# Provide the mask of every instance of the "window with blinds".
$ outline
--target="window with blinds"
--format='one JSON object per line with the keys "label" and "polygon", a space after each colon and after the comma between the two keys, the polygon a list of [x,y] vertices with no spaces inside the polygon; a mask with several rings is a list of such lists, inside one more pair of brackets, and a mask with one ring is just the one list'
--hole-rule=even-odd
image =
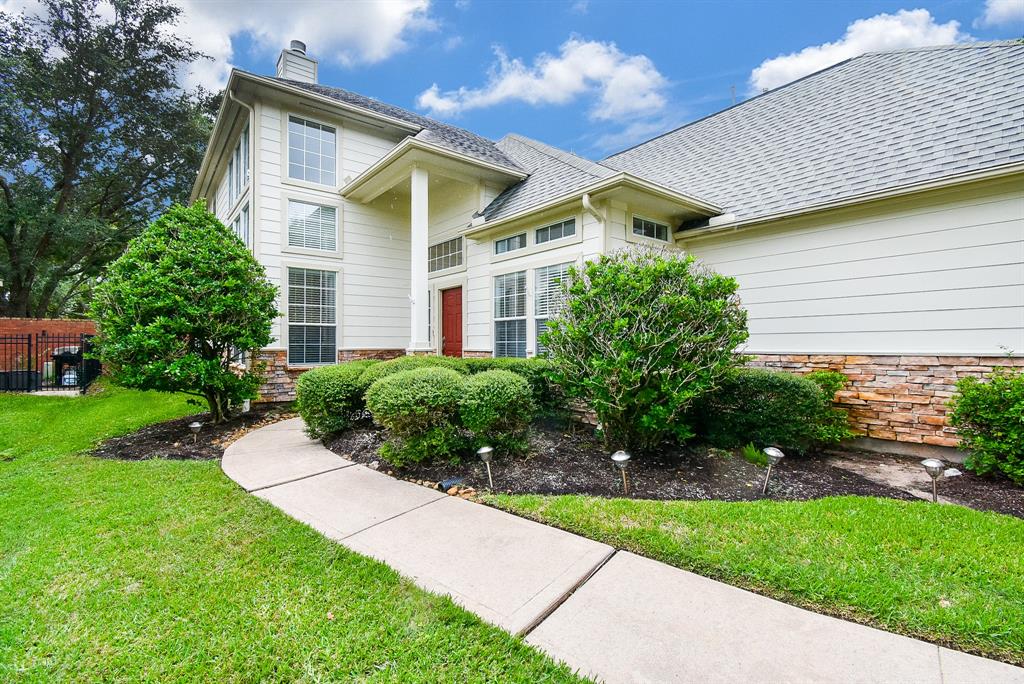
{"label": "window with blinds", "polygon": [[291,365],[310,365],[335,363],[337,355],[336,334],[337,330],[336,315],[336,272],[299,268],[288,268],[288,360]]}
{"label": "window with blinds", "polygon": [[538,268],[535,272],[536,283],[535,288],[535,305],[534,309],[535,325],[535,332],[537,343],[537,354],[544,354],[548,350],[541,344],[541,335],[546,331],[548,319],[557,309],[562,299],[562,284],[567,281],[572,262]]}
{"label": "window with blinds", "polygon": [[526,357],[527,331],[526,306],[527,302],[526,283],[526,271],[515,272],[494,277],[494,352],[496,357]]}
{"label": "window with blinds", "polygon": [[294,200],[288,200],[288,245],[292,247],[307,249],[327,251],[337,251],[337,211],[335,207],[321,205]]}

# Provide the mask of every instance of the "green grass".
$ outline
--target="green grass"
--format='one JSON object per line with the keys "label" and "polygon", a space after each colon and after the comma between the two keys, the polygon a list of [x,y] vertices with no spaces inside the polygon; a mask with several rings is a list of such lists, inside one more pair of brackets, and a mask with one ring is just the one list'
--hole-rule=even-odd
{"label": "green grass", "polygon": [[794,604],[1024,665],[1024,520],[948,505],[859,497],[837,497],[804,502],[666,502],[567,496],[552,497],[503,495],[487,497],[491,504],[682,568]]}
{"label": "green grass", "polygon": [[423,592],[385,566],[348,551],[244,492],[222,474],[217,462],[103,461],[80,453],[102,438],[194,411],[177,397],[107,389],[96,397],[60,398],[0,395],[0,681],[432,681],[573,681],[571,674],[530,647],[443,599]]}

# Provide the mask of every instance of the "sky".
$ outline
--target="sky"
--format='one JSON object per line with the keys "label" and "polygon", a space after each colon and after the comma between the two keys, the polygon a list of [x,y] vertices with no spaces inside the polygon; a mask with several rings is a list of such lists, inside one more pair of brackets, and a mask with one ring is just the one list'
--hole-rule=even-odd
{"label": "sky", "polygon": [[[175,0],[185,10],[176,31],[190,38],[198,49],[211,57],[184,74],[186,84],[222,88],[232,67],[272,75],[278,53],[292,39],[303,40],[319,63],[320,82],[345,88],[446,121],[496,140],[511,131],[597,159],[863,52],[977,40],[1011,39],[1024,37],[1024,0],[809,0],[681,1],[553,0],[546,2],[507,2],[480,0]],[[30,11],[36,0],[0,0],[0,11]]]}

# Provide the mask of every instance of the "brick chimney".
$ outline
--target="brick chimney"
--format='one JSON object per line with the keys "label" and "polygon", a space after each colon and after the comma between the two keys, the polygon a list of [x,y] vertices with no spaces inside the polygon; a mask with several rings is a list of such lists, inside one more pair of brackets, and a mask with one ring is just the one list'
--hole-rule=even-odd
{"label": "brick chimney", "polygon": [[276,77],[309,83],[317,83],[318,61],[306,55],[306,45],[302,41],[292,40],[288,49],[282,50],[277,62]]}

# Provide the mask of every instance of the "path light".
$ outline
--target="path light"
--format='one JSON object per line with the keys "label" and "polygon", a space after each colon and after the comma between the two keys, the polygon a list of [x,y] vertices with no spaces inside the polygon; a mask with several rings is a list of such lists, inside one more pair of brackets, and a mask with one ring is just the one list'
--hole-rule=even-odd
{"label": "path light", "polygon": [[942,475],[946,465],[940,459],[929,458],[920,462],[932,480],[933,486],[933,502],[937,502],[937,480]]}
{"label": "path light", "polygon": [[193,434],[193,443],[195,444],[197,441],[197,436],[201,429],[202,425],[200,422],[196,421],[190,423],[188,427]]}
{"label": "path light", "polygon": [[623,488],[624,494],[628,496],[629,492],[628,485],[627,466],[630,459],[630,454],[624,451],[620,450],[612,454],[611,458],[615,466],[621,470],[623,483]]}
{"label": "path light", "polygon": [[494,449],[490,446],[482,446],[477,452],[480,458],[485,464],[487,470],[489,485],[489,489],[494,490],[490,464]]}
{"label": "path light", "polygon": [[763,449],[763,453],[766,455],[768,463],[768,467],[762,490],[762,495],[766,494],[767,488],[773,467],[777,465],[784,457],[784,453],[776,447],[768,447]]}

